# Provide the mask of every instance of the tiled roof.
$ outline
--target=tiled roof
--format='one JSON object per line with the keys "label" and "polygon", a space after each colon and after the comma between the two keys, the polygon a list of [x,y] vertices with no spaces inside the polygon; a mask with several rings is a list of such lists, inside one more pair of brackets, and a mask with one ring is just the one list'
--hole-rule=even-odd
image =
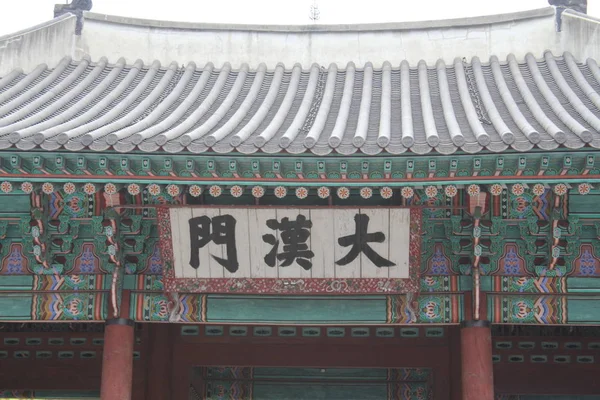
{"label": "tiled roof", "polygon": [[521,64],[511,55],[504,61],[492,56],[489,61],[456,59],[451,66],[439,61],[434,65],[384,64],[380,70],[368,63],[360,68],[351,63],[345,66],[314,66],[304,71],[298,64],[287,70],[282,64],[269,71],[264,64],[251,71],[246,65],[235,72],[227,63],[219,68],[209,63],[199,70],[193,62],[184,67],[172,63],[166,70],[157,62],[145,66],[140,60],[129,66],[123,59],[110,66],[104,58],[93,64],[88,58],[76,63],[66,58],[52,70],[42,64],[27,75],[15,70],[0,80],[0,148],[59,150],[115,150],[125,152],[136,150],[178,152],[302,153],[309,152],[319,155],[331,153],[398,154],[406,152],[450,154],[459,151],[474,153],[482,151],[500,152],[510,149],[525,151],[535,148],[550,150],[561,146],[572,149],[588,146],[600,149],[600,69],[593,59],[584,64],[577,63],[568,52],[558,58],[547,52],[540,60],[529,54]]}

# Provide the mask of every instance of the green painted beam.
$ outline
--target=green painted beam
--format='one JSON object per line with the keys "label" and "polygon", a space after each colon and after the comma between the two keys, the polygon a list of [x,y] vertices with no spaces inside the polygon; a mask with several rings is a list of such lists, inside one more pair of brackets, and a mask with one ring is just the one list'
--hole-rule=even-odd
{"label": "green painted beam", "polygon": [[584,277],[571,277],[567,279],[567,293],[600,293],[600,278]]}
{"label": "green painted beam", "polygon": [[567,302],[567,316],[569,324],[600,324],[600,297],[575,297],[569,296]]}
{"label": "green painted beam", "polygon": [[34,279],[33,275],[2,275],[0,278],[0,291],[28,291],[32,290],[33,282]]}
{"label": "green painted beam", "polygon": [[32,294],[27,293],[25,294],[0,294],[0,321],[29,320],[31,319],[32,300]]}
{"label": "green painted beam", "polygon": [[311,323],[386,323],[386,296],[343,296],[335,297],[317,296],[300,298],[295,296],[274,298],[258,296],[226,296],[208,295],[208,301],[210,305],[207,311],[207,320],[213,322],[244,322]]}

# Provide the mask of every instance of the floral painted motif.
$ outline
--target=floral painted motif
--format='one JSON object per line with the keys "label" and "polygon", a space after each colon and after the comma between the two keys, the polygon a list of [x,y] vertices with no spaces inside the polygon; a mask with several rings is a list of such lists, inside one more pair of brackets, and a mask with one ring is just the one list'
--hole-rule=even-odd
{"label": "floral painted motif", "polygon": [[201,187],[199,185],[193,184],[195,185],[190,185],[188,189],[189,194],[193,197],[198,197],[201,195],[202,191]]}
{"label": "floral painted motif", "polygon": [[350,194],[350,190],[348,188],[344,187],[339,187],[337,190],[337,196],[341,199],[345,199],[349,198]]}
{"label": "floral painted motif", "polygon": [[243,189],[242,187],[238,185],[235,185],[230,188],[230,194],[234,197],[238,198],[239,197],[243,194]]}
{"label": "floral painted motif", "polygon": [[147,188],[149,194],[153,196],[156,196],[160,194],[161,193],[161,189],[159,185],[157,184],[150,184]]}
{"label": "floral painted motif", "polygon": [[475,196],[479,195],[481,190],[479,186],[475,184],[472,184],[468,186],[467,191],[470,196]]}
{"label": "floral painted motif", "polygon": [[10,246],[10,251],[8,259],[6,261],[7,270],[5,271],[9,274],[21,274],[25,272],[26,260],[22,253],[22,249],[21,244],[14,244]]}
{"label": "floral painted motif", "polygon": [[372,189],[368,187],[365,187],[360,189],[360,196],[365,199],[368,199],[372,197],[373,191]]}
{"label": "floral painted motif", "polygon": [[545,190],[546,190],[544,185],[539,183],[537,184],[535,184],[532,189],[532,193],[537,196],[540,196],[544,194]]}
{"label": "floral painted motif", "polygon": [[508,251],[504,259],[502,264],[504,269],[503,274],[508,275],[517,275],[521,272],[520,269],[520,260],[518,256],[514,247],[511,247]]}
{"label": "floral painted motif", "polygon": [[559,196],[562,196],[566,194],[568,190],[567,186],[565,184],[561,183],[559,184],[557,184],[554,188],[554,193]]}
{"label": "floral painted motif", "polygon": [[33,187],[32,183],[28,182],[23,182],[21,185],[21,189],[24,193],[29,194],[33,191]]}
{"label": "floral painted motif", "polygon": [[590,193],[591,189],[591,185],[587,183],[582,183],[578,185],[578,191],[580,195],[586,195]]}
{"label": "floral painted motif", "polygon": [[425,193],[428,198],[434,198],[437,196],[438,192],[438,191],[437,187],[433,186],[430,185],[425,188]]}
{"label": "floral painted motif", "polygon": [[10,182],[6,181],[5,181],[0,184],[0,190],[5,193],[9,193],[12,192],[13,188],[12,184]]}
{"label": "floral painted motif", "polygon": [[401,194],[403,198],[408,199],[412,198],[414,195],[414,190],[410,187],[403,187],[401,191]]}
{"label": "floral painted motif", "polygon": [[94,184],[90,183],[86,183],[83,187],[83,191],[88,195],[92,195],[96,193],[96,187]]}
{"label": "floral painted motif", "polygon": [[329,197],[330,195],[330,190],[328,187],[322,186],[324,187],[320,187],[317,189],[317,193],[319,197],[319,198],[324,199]]}
{"label": "floral painted motif", "polygon": [[441,247],[436,247],[431,261],[431,273],[438,275],[448,275],[449,271],[447,259],[442,252]]}
{"label": "floral painted motif", "polygon": [[46,194],[50,194],[54,192],[54,187],[52,183],[47,182],[42,185],[42,192]]}
{"label": "floral painted motif", "polygon": [[104,186],[104,190],[105,194],[109,195],[113,195],[117,193],[117,186],[112,183],[106,183]]}
{"label": "floral painted motif", "polygon": [[76,191],[76,187],[72,182],[68,182],[63,185],[63,191],[67,194],[72,194]]}
{"label": "floral painted motif", "polygon": [[79,258],[79,267],[81,273],[93,273],[96,269],[96,258],[93,253],[92,246],[85,246],[84,250]]}
{"label": "floral painted motif", "polygon": [[580,264],[579,268],[582,275],[587,275],[591,276],[595,275],[596,271],[596,260],[587,248],[583,253],[580,259]]}
{"label": "floral painted motif", "polygon": [[277,198],[284,198],[287,194],[287,188],[286,188],[282,186],[278,186],[274,189],[274,193]]}
{"label": "floral painted motif", "polygon": [[172,184],[171,184],[166,187],[166,191],[171,197],[175,197],[179,195],[181,191],[180,190],[179,186]]}
{"label": "floral painted motif", "polygon": [[456,186],[454,185],[447,185],[444,190],[447,197],[454,197],[458,194],[458,190]]}
{"label": "floral painted motif", "polygon": [[134,196],[138,195],[141,191],[141,189],[139,185],[135,183],[132,183],[128,185],[127,189],[129,194]]}
{"label": "floral painted motif", "polygon": [[511,190],[512,194],[518,196],[522,195],[525,191],[525,186],[519,183],[515,183],[517,184],[512,185]]}
{"label": "floral painted motif", "polygon": [[219,197],[222,193],[222,189],[220,186],[216,185],[212,185],[209,189],[209,194],[213,197]]}
{"label": "floral painted motif", "polygon": [[490,192],[492,196],[498,196],[502,194],[503,189],[502,185],[498,184],[494,184],[490,186]]}
{"label": "floral painted motif", "polygon": [[390,199],[393,195],[393,191],[392,188],[385,186],[387,187],[382,187],[380,190],[380,194],[382,198],[386,199]]}
{"label": "floral painted motif", "polygon": [[264,187],[260,186],[254,186],[252,189],[252,193],[253,197],[258,198],[264,197],[265,191]]}
{"label": "floral painted motif", "polygon": [[304,187],[298,187],[300,188],[296,188],[295,193],[297,198],[301,199],[305,199],[308,195],[308,189]]}

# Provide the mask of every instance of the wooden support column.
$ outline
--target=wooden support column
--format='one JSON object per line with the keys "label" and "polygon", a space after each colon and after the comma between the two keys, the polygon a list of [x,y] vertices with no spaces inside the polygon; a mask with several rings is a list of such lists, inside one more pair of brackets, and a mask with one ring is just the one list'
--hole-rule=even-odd
{"label": "wooden support column", "polygon": [[105,328],[103,354],[101,382],[101,400],[132,400],[133,376],[133,355],[135,340],[135,322],[129,318],[130,291],[123,291],[120,306],[118,312],[120,318],[113,318],[107,320]]}
{"label": "wooden support column", "polygon": [[461,350],[462,396],[463,400],[494,400],[493,368],[492,357],[492,345],[490,323],[487,321],[478,320],[480,321],[464,321],[461,330]]}
{"label": "wooden support column", "polygon": [[171,327],[168,323],[163,324],[149,324],[145,327],[149,330],[149,335],[148,358],[146,386],[146,400],[168,400],[172,398],[170,386],[171,378],[170,374],[171,369],[172,345],[170,333]]}
{"label": "wooden support column", "polygon": [[101,400],[132,400],[133,366],[134,324],[132,320],[124,318],[107,319],[105,332],[101,384]]}

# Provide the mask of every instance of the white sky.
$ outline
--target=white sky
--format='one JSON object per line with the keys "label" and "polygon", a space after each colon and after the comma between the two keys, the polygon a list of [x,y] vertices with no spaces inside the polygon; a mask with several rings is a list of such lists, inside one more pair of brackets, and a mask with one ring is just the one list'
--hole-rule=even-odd
{"label": "white sky", "polygon": [[[314,0],[123,0],[94,0],[93,12],[153,19],[200,22],[242,23],[255,24],[310,24],[309,13]],[[318,23],[331,24],[414,21],[455,18],[513,12],[549,6],[547,0],[317,0],[320,12],[320,19]],[[53,8],[55,3],[66,3],[66,0],[0,0],[2,11],[0,15],[0,35],[18,31],[53,18]]]}

